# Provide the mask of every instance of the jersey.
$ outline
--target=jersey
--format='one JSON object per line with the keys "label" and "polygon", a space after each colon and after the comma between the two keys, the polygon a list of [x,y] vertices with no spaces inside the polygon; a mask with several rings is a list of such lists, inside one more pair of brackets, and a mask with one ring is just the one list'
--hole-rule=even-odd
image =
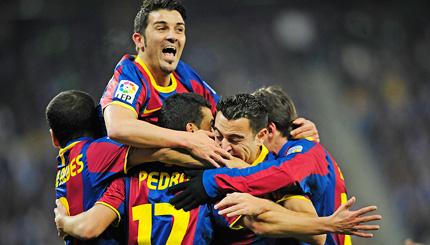
{"label": "jersey", "polygon": [[[205,189],[209,196],[214,197],[229,192],[246,192],[256,196],[261,196],[290,186],[297,183],[312,202],[319,216],[327,216],[333,214],[336,209],[347,201],[345,182],[342,174],[338,166],[331,156],[319,143],[306,139],[289,141],[284,145],[277,156],[274,156],[269,154],[265,161],[255,166],[243,169],[216,169],[203,171],[203,184]],[[326,244],[351,244],[349,236],[333,234],[328,234]]]}
{"label": "jersey", "polygon": [[168,166],[162,163],[152,163],[147,165],[138,167],[131,173],[123,178],[113,181],[103,196],[97,203],[105,205],[113,209],[119,217],[124,216],[123,220],[127,220],[125,229],[128,235],[128,244],[209,244],[212,239],[212,232],[213,230],[211,218],[212,212],[210,205],[203,205],[190,211],[178,210],[168,202],[175,195],[167,193],[168,187],[177,184],[186,180],[184,173],[185,168],[177,166]]}
{"label": "jersey", "polygon": [[[103,193],[110,181],[121,173],[124,173],[126,165],[126,156],[130,147],[115,142],[105,137],[97,140],[90,138],[83,137],[69,142],[66,147],[61,149],[57,158],[58,162],[57,166],[58,170],[56,178],[56,197],[65,205],[69,215],[76,215],[91,208]],[[66,244],[120,244],[122,237],[118,229],[110,227],[96,239],[86,242],[67,236],[65,239]]]}
{"label": "jersey", "polygon": [[103,111],[105,107],[111,104],[117,104],[135,112],[138,119],[157,124],[158,120],[158,114],[165,98],[175,93],[194,92],[199,94],[206,98],[212,105],[212,113],[214,114],[216,109],[215,107],[219,97],[213,89],[203,81],[197,73],[193,69],[183,62],[179,61],[177,68],[171,75],[171,84],[166,87],[158,86],[149,70],[143,62],[138,56],[125,55],[117,65],[113,76],[106,87],[98,106],[99,116],[103,117]]}
{"label": "jersey", "polygon": [[[214,228],[214,238],[212,244],[215,245],[221,245],[228,244],[232,245],[253,244],[268,244],[269,239],[255,235],[253,232],[247,229],[241,229],[242,227],[236,225],[236,223],[241,216],[228,217],[226,216],[214,216],[216,226]],[[269,152],[263,144],[260,153],[256,160],[250,166],[255,166],[263,161]]]}

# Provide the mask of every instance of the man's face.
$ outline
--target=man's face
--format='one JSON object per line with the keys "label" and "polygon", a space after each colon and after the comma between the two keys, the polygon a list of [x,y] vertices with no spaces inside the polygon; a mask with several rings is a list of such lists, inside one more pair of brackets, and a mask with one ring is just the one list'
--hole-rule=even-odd
{"label": "man's face", "polygon": [[236,120],[229,120],[221,113],[223,112],[218,111],[215,121],[214,128],[215,138],[216,142],[220,144],[221,147],[227,151],[232,155],[241,159],[251,165],[257,158],[260,152],[260,148],[262,144],[263,138],[258,137],[258,134],[254,134],[250,126],[249,119],[245,118],[241,118]]}
{"label": "man's face", "polygon": [[179,12],[174,10],[157,10],[149,13],[148,18],[148,25],[145,31],[145,45],[143,48],[143,54],[142,59],[146,66],[153,72],[163,72],[168,74],[173,72],[176,68],[180,59],[186,41],[185,32],[185,23]]}

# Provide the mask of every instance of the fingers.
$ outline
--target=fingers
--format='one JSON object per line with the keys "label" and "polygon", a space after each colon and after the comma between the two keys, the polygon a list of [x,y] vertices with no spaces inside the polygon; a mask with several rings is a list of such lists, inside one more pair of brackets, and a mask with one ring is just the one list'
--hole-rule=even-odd
{"label": "fingers", "polygon": [[358,226],[354,226],[354,229],[363,231],[366,230],[379,230],[380,228],[380,226],[378,225],[356,225]]}
{"label": "fingers", "polygon": [[290,134],[296,139],[300,139],[308,137],[312,137],[314,139],[319,142],[319,137],[318,132],[314,123],[310,121],[303,118],[299,118],[292,122],[296,125],[300,125],[299,127],[291,131]]}
{"label": "fingers", "polygon": [[190,191],[186,190],[182,192],[176,195],[176,196],[169,200],[169,203],[175,206],[175,208],[179,210],[180,209],[184,207],[190,202],[192,201],[192,197],[189,192]]}
{"label": "fingers", "polygon": [[216,155],[220,157],[220,158],[224,160],[226,159],[231,160],[233,158],[231,154],[227,151],[218,146],[217,150],[216,148],[215,151]]}
{"label": "fingers", "polygon": [[375,206],[370,206],[362,208],[360,210],[354,211],[356,212],[358,216],[371,212],[377,210],[377,207]]}
{"label": "fingers", "polygon": [[383,218],[379,215],[372,215],[368,216],[360,217],[358,220],[359,223],[369,222],[372,221],[380,220]]}
{"label": "fingers", "polygon": [[[187,185],[187,182],[183,182],[181,183],[176,184],[178,185],[174,185],[170,187],[169,186],[167,193],[172,194],[174,194],[179,192],[185,189]],[[179,193],[178,195],[173,198],[173,199],[179,196]]]}
{"label": "fingers", "polygon": [[345,209],[348,209],[355,203],[356,199],[355,197],[351,197],[344,205]]}
{"label": "fingers", "polygon": [[355,232],[351,232],[351,235],[353,235],[364,238],[372,238],[373,236],[373,234],[372,233],[368,233],[357,231],[353,231]]}

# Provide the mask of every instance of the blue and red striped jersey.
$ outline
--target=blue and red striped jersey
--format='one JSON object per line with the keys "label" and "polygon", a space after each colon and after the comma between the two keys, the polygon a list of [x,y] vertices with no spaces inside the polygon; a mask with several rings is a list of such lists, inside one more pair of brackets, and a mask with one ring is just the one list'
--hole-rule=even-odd
{"label": "blue and red striped jersey", "polygon": [[[56,198],[61,200],[68,210],[69,215],[76,215],[91,208],[103,193],[111,180],[125,171],[126,159],[129,147],[115,142],[106,137],[96,140],[90,138],[84,137],[69,142],[66,147],[61,149],[57,158],[58,162],[57,166],[58,170],[56,180]],[[109,228],[95,240],[84,242],[69,236],[65,238],[66,244],[120,244],[122,236],[117,229]]]}
{"label": "blue and red striped jersey", "polygon": [[187,180],[184,175],[185,168],[177,166],[166,166],[161,163],[151,163],[151,164],[137,167],[133,172],[123,178],[113,181],[103,196],[97,203],[103,204],[113,209],[118,215],[123,216],[122,220],[126,220],[126,232],[128,232],[128,244],[209,244],[212,239],[212,233],[213,229],[211,220],[212,210],[211,205],[203,205],[190,211],[178,210],[168,202],[175,195],[167,193],[168,187]]}
{"label": "blue and red striped jersey", "polygon": [[[328,216],[334,213],[337,208],[347,201],[345,182],[338,166],[327,151],[319,143],[306,139],[287,142],[276,157],[272,156],[268,156],[265,161],[255,166],[243,169],[213,169],[204,171],[203,178],[204,187],[209,196],[213,197],[230,192],[245,192],[257,196],[261,196],[284,188],[294,184],[298,184],[313,203],[319,216]],[[349,236],[330,234],[327,237],[326,244],[350,244],[350,240]]]}
{"label": "blue and red striped jersey", "polygon": [[199,75],[190,67],[180,60],[177,67],[171,75],[171,84],[166,87],[158,86],[148,69],[141,59],[137,56],[129,55],[125,55],[116,66],[114,73],[105,90],[98,106],[99,113],[100,117],[105,107],[111,104],[118,104],[135,112],[137,118],[156,124],[158,121],[158,114],[165,98],[175,93],[192,92],[198,93],[207,99],[212,105],[212,112],[215,113],[215,106],[219,99],[219,97],[213,89],[203,81]]}

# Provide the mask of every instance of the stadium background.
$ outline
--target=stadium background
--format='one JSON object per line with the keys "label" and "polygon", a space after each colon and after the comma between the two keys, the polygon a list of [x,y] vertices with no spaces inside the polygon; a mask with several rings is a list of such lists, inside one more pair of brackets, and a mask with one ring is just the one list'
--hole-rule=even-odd
{"label": "stadium background", "polygon": [[[378,213],[383,214],[382,228],[372,240],[352,238],[355,244],[402,244],[407,236],[424,243],[430,243],[430,166],[428,162],[430,155],[430,6],[426,0],[400,1],[332,1],[226,0],[212,1],[184,0],[188,11],[187,30],[187,41],[182,60],[189,64],[221,95],[230,95],[240,92],[251,92],[263,85],[280,84],[296,103],[299,115],[314,121],[318,127],[322,143],[331,153],[342,169],[350,196],[356,196],[359,200],[355,207],[374,204],[379,206]],[[133,19],[140,5],[140,1],[84,0],[71,1],[37,0],[2,1],[0,8],[0,70],[2,74],[0,92],[0,244],[62,244],[57,236],[53,219],[54,197],[55,156],[59,151],[52,147],[43,111],[50,99],[62,90],[77,89],[87,91],[98,101],[117,61],[126,53],[135,54],[131,39]]]}

